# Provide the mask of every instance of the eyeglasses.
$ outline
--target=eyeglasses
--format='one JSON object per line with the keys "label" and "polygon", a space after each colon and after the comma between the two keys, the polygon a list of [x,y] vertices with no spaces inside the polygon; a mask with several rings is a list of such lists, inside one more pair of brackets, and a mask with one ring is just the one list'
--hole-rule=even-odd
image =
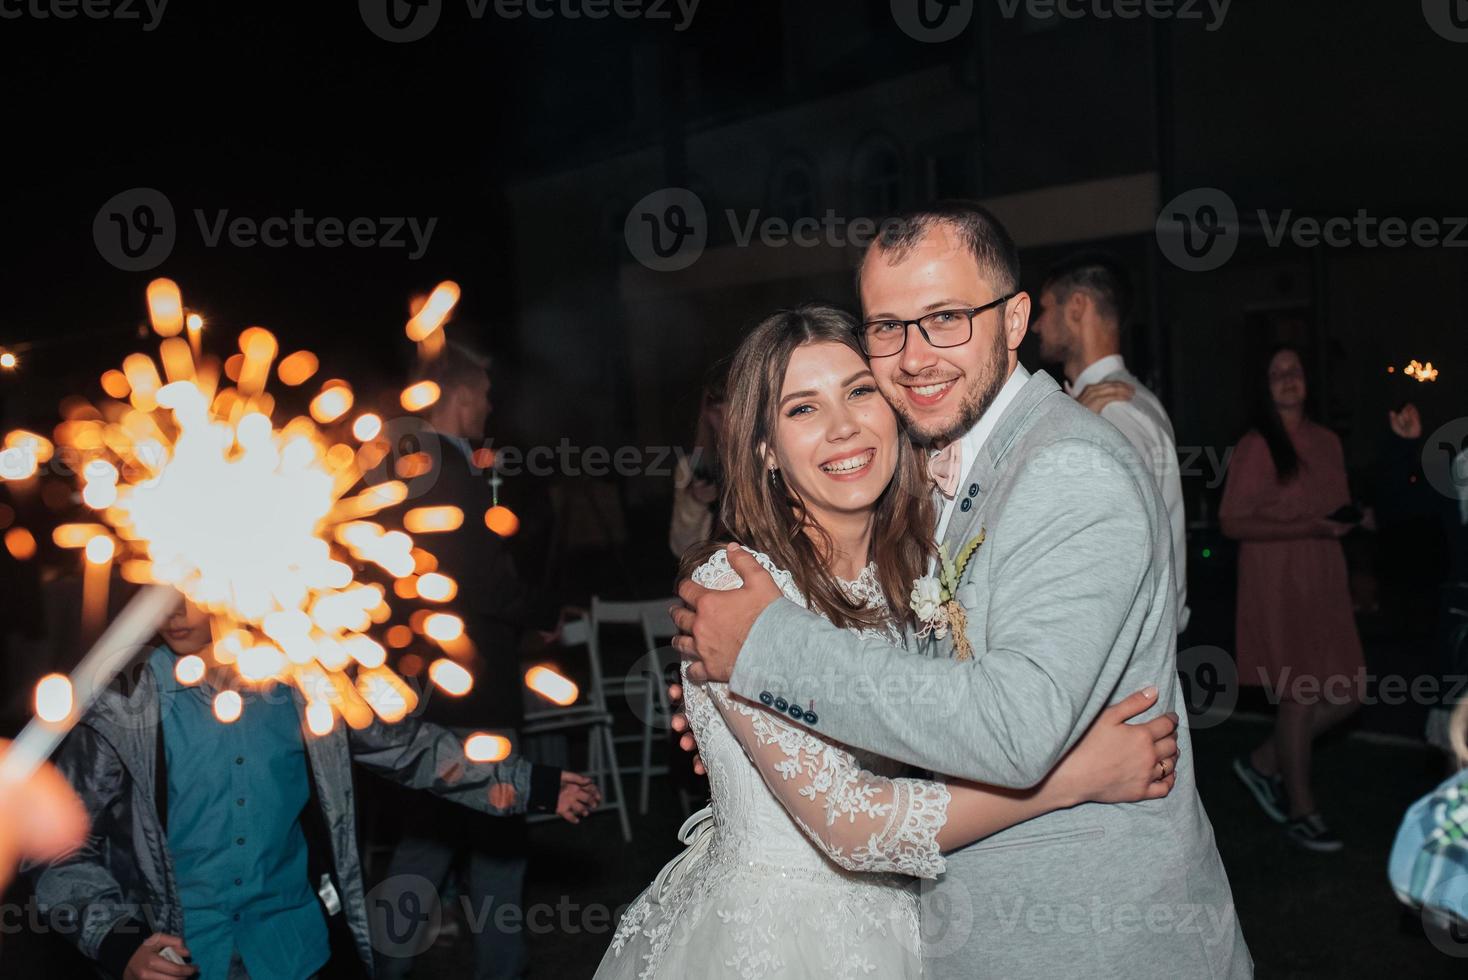
{"label": "eyeglasses", "polygon": [[948,348],[963,345],[971,339],[974,317],[1002,305],[1019,294],[1012,292],[989,303],[978,307],[943,310],[928,314],[916,320],[876,320],[863,323],[858,330],[858,338],[863,351],[869,358],[894,356],[904,349],[910,326],[915,326],[929,345],[935,348]]}

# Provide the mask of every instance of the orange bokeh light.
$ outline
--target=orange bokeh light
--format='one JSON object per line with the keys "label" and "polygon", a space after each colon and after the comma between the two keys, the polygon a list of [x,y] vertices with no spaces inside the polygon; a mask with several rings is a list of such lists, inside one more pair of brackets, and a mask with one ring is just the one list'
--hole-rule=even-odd
{"label": "orange bokeh light", "polygon": [[510,509],[501,505],[496,505],[487,511],[484,518],[486,526],[492,531],[502,537],[511,537],[519,530],[519,519]]}
{"label": "orange bokeh light", "polygon": [[304,383],[317,373],[319,366],[319,361],[316,355],[309,351],[303,350],[292,353],[282,360],[277,367],[277,375],[283,384],[294,387]]}

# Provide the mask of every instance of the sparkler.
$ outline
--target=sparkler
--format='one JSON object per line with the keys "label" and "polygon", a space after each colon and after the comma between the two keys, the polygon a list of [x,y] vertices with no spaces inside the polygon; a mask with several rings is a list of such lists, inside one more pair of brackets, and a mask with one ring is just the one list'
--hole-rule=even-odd
{"label": "sparkler", "polygon": [[1409,377],[1414,377],[1419,383],[1436,382],[1439,373],[1430,360],[1424,364],[1413,359],[1403,371]]}
{"label": "sparkler", "polygon": [[466,756],[474,761],[491,762],[501,761],[510,754],[511,744],[508,739],[501,736],[481,732],[472,734],[465,741]]}
{"label": "sparkler", "polygon": [[[96,522],[62,525],[53,536],[58,546],[85,550],[90,568],[109,570],[114,562],[125,578],[146,586],[105,630],[69,679],[53,674],[37,688],[37,715],[0,762],[0,781],[23,779],[35,770],[176,606],[180,594],[210,614],[213,643],[203,657],[181,658],[175,670],[181,684],[199,683],[211,668],[232,668],[238,688],[288,682],[304,695],[306,727],[317,737],[330,733],[338,717],[351,728],[399,720],[416,706],[417,694],[386,664],[387,650],[367,633],[392,619],[387,588],[358,578],[359,570],[379,569],[395,581],[394,594],[438,604],[452,600],[458,587],[405,531],[386,528],[375,518],[406,500],[406,484],[390,480],[347,495],[386,454],[380,417],[361,414],[339,440],[333,426],[353,408],[354,390],[342,379],[325,380],[309,398],[309,412],[277,423],[278,405],[267,389],[272,369],[286,387],[303,387],[319,370],[316,355],[301,350],[279,360],[277,338],[259,326],[239,334],[239,352],[223,363],[200,352],[200,318],[187,313],[177,284],[161,278],[147,287],[150,319],[161,340],[157,359],[137,352],[100,378],[107,400],[71,409],[55,433],[57,442],[80,455],[81,500],[97,514]],[[422,610],[388,632],[389,646],[403,650],[419,635],[451,654],[463,653],[463,620],[447,612]],[[442,326],[460,295],[456,284],[438,286],[408,322],[408,336],[429,351],[442,346]],[[39,434],[17,431],[5,437],[0,479],[28,479],[56,448]],[[427,671],[431,680],[450,695],[468,693],[474,678],[454,659],[438,658]],[[464,518],[455,508],[419,508],[408,523],[415,534],[453,530]],[[243,710],[239,693],[228,688],[215,701],[216,718],[230,724]],[[35,539],[22,528],[11,528],[4,544],[17,559],[35,554]],[[105,608],[106,574],[86,576],[86,608]],[[429,405],[438,393],[419,384],[404,392],[403,405]],[[504,534],[514,515],[497,506],[489,526]],[[495,756],[501,746],[476,744],[474,755]]]}
{"label": "sparkler", "polygon": [[566,707],[574,703],[579,696],[579,688],[574,682],[547,665],[539,665],[530,669],[525,676],[525,683],[530,689],[558,706]]}

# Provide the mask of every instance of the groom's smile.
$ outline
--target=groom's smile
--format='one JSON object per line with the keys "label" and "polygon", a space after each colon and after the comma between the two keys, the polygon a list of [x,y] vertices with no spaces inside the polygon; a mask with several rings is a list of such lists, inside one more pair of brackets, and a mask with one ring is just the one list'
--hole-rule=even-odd
{"label": "groom's smile", "polygon": [[898,385],[907,389],[909,399],[914,405],[926,408],[939,405],[948,393],[953,391],[959,379],[955,377],[942,381],[911,382],[900,380],[895,381]]}

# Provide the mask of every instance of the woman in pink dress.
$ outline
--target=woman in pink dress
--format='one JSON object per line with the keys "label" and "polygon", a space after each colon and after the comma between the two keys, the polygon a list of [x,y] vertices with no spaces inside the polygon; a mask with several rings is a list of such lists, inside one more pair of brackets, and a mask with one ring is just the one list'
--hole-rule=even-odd
{"label": "woman in pink dress", "polygon": [[1312,741],[1356,710],[1365,663],[1353,613],[1344,554],[1339,539],[1355,526],[1329,517],[1351,503],[1341,442],[1333,432],[1305,417],[1306,383],[1302,361],[1296,350],[1282,347],[1268,359],[1255,427],[1240,440],[1231,461],[1219,516],[1223,534],[1240,542],[1237,609],[1237,659],[1240,684],[1265,686],[1279,707],[1273,734],[1247,758],[1236,758],[1233,768],[1268,815],[1285,825],[1292,841],[1315,852],[1339,851],[1343,845],[1316,810],[1311,790]]}

